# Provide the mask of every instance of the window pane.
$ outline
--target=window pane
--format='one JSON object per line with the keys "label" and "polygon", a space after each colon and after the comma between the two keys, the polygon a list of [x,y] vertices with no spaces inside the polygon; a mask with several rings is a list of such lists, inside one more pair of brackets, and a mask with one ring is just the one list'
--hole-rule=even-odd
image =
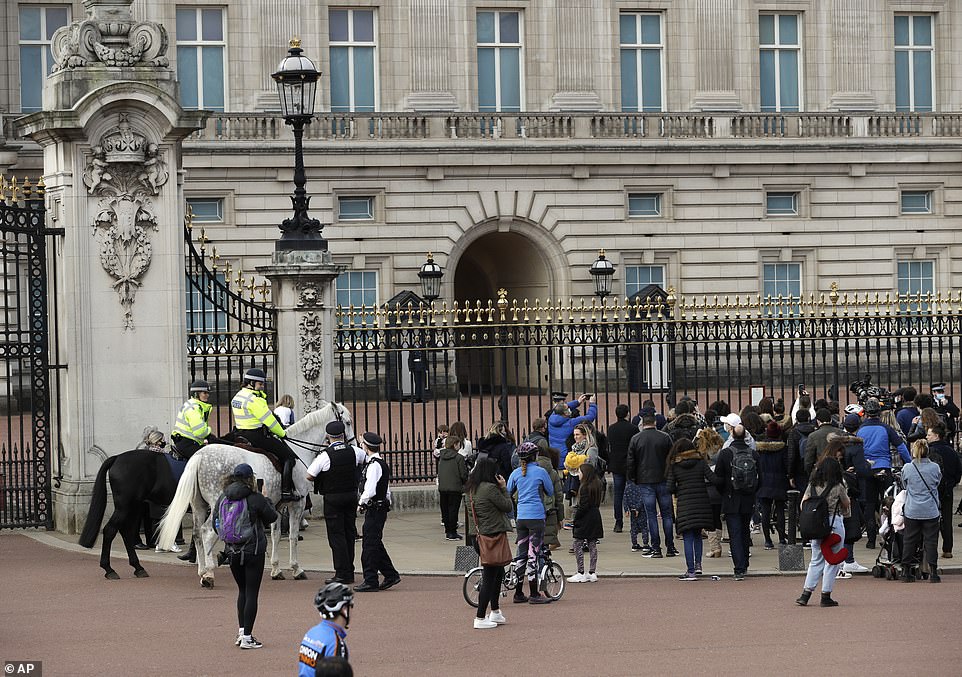
{"label": "window pane", "polygon": [[761,90],[760,95],[761,111],[772,111],[776,110],[775,81],[775,54],[773,50],[761,50],[760,55],[760,82]]}
{"label": "window pane", "polygon": [[897,111],[909,111],[911,106],[910,91],[909,68],[909,53],[905,51],[895,51],[895,73],[896,107]]}
{"label": "window pane", "polygon": [[197,38],[196,23],[196,11],[193,9],[177,9],[176,16],[176,37],[178,41],[195,41]]}
{"label": "window pane", "polygon": [[661,64],[660,60],[661,54],[660,50],[654,49],[642,49],[641,53],[642,67],[642,104],[645,112],[656,112],[662,110],[661,93]]}
{"label": "window pane", "polygon": [[206,41],[223,41],[223,24],[222,13],[220,9],[201,9],[202,33],[202,38]]}
{"label": "window pane", "polygon": [[779,15],[779,44],[784,45],[798,45],[798,15]]}
{"label": "window pane", "polygon": [[913,51],[914,81],[914,111],[927,112],[932,111],[931,51]]}
{"label": "window pane", "polygon": [[479,111],[484,112],[491,112],[496,110],[495,69],[495,50],[492,48],[480,48],[478,51],[478,89]]}
{"label": "window pane", "polygon": [[46,10],[46,39],[51,39],[55,31],[60,28],[67,25],[69,13],[67,7],[48,7]]}
{"label": "window pane", "polygon": [[41,40],[41,9],[38,7],[28,7],[22,6],[20,9],[20,40]]}
{"label": "window pane", "polygon": [[20,77],[21,111],[25,113],[40,111],[42,106],[43,69],[42,60],[42,47],[38,45],[20,46]]}
{"label": "window pane", "polygon": [[331,107],[333,112],[345,112],[350,110],[349,51],[349,47],[330,47],[331,73],[330,79],[331,93]]}
{"label": "window pane", "polygon": [[182,107],[195,109],[199,107],[198,96],[197,63],[197,47],[177,47],[177,74],[179,82],[181,101]]}
{"label": "window pane", "polygon": [[774,25],[774,15],[760,15],[759,20],[759,41],[761,45],[771,45],[775,44]]}
{"label": "window pane", "polygon": [[519,14],[515,12],[499,12],[500,43],[520,43],[519,24]]}
{"label": "window pane", "polygon": [[329,13],[329,39],[333,42],[345,42],[349,40],[348,23],[348,10],[331,10]]}
{"label": "window pane", "polygon": [[355,111],[364,112],[374,112],[375,106],[374,47],[355,47],[354,52],[354,83]]}
{"label": "window pane", "polygon": [[216,222],[223,221],[223,199],[211,199],[197,198],[187,200],[193,216],[192,217],[194,222]]}
{"label": "window pane", "polygon": [[203,108],[212,110],[223,111],[224,107],[224,72],[223,47],[206,46],[202,48],[203,70]]}
{"label": "window pane", "polygon": [[637,54],[637,51],[633,49],[621,49],[621,87],[622,91],[621,98],[622,111],[629,112],[638,112]]}
{"label": "window pane", "polygon": [[45,60],[45,75],[49,75],[52,71],[54,65],[54,60],[52,54],[52,50],[49,44],[46,44],[43,49]]}
{"label": "window pane", "polygon": [[927,191],[903,191],[901,198],[901,211],[904,213],[929,213],[931,210],[931,193]]}
{"label": "window pane", "polygon": [[895,46],[905,46],[909,45],[909,17],[903,15],[901,16],[895,16],[894,22],[895,36]]}
{"label": "window pane", "polygon": [[661,194],[630,194],[628,202],[629,204],[629,216],[635,217],[650,216],[659,216],[661,213]]}
{"label": "window pane", "polygon": [[799,111],[798,57],[798,52],[793,50],[782,50],[779,55],[780,79],[780,111]]}
{"label": "window pane", "polygon": [[520,48],[501,48],[500,53],[501,101],[501,110],[508,112],[520,112]]}
{"label": "window pane", "polygon": [[342,197],[338,199],[339,219],[345,220],[360,219],[373,219],[372,206],[373,199],[369,197],[358,197],[356,198]]}
{"label": "window pane", "polygon": [[353,15],[354,19],[354,42],[374,42],[374,12],[371,10],[355,10]]}
{"label": "window pane", "polygon": [[645,44],[661,44],[660,21],[660,16],[656,15],[641,15],[641,30],[642,42]]}
{"label": "window pane", "polygon": [[917,46],[932,46],[932,42],[931,17],[924,15],[918,15],[913,17],[913,44]]}
{"label": "window pane", "polygon": [[492,43],[495,41],[494,12],[478,12],[477,17],[477,43]]}
{"label": "window pane", "polygon": [[769,215],[789,215],[797,213],[797,201],[795,193],[768,193],[766,199],[766,210]]}
{"label": "window pane", "polygon": [[636,44],[636,15],[632,14],[620,14],[620,40],[621,44]]}

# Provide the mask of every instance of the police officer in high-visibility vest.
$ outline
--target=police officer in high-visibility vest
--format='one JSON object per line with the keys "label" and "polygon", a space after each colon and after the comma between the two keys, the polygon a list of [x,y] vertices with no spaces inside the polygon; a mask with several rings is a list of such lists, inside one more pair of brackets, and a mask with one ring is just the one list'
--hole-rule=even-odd
{"label": "police officer in high-visibility vest", "polygon": [[267,380],[266,373],[259,368],[251,368],[244,373],[244,387],[234,395],[231,404],[236,430],[253,445],[271,453],[278,457],[283,463],[281,490],[281,501],[293,501],[301,498],[294,490],[292,476],[293,467],[298,458],[283,440],[287,433],[273,415],[267,401],[266,393],[262,389]]}
{"label": "police officer in high-visibility vest", "polygon": [[190,397],[183,405],[178,415],[171,435],[171,439],[177,456],[184,460],[188,459],[202,447],[207,444],[216,442],[208,423],[212,406],[209,402],[210,398],[210,385],[204,379],[192,382],[189,389]]}

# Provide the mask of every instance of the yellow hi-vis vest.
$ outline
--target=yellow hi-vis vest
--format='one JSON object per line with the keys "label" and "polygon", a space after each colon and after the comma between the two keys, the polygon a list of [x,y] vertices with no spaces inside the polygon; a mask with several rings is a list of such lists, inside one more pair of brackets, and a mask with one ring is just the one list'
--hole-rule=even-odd
{"label": "yellow hi-vis vest", "polygon": [[254,430],[266,425],[272,433],[282,438],[286,436],[286,432],[274,416],[269,407],[264,392],[244,387],[232,398],[231,405],[236,428],[240,430]]}
{"label": "yellow hi-vis vest", "polygon": [[211,435],[211,430],[208,424],[208,420],[212,405],[191,397],[182,407],[177,417],[172,433],[201,444],[206,442],[207,437]]}

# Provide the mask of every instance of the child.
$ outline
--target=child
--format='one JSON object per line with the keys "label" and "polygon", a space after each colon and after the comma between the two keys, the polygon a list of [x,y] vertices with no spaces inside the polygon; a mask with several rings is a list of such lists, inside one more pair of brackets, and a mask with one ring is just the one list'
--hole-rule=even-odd
{"label": "child", "polygon": [[447,424],[438,424],[436,431],[436,436],[433,454],[435,459],[438,459],[441,455],[442,450],[445,448],[445,442],[449,432],[449,428]]}
{"label": "child", "polygon": [[[643,555],[650,554],[649,535],[647,519],[640,486],[629,480],[625,484],[624,499],[625,514],[630,517],[630,525],[631,551],[639,552]],[[639,532],[642,537],[642,546],[638,542]]]}
{"label": "child", "polygon": [[[571,582],[576,583],[589,582],[596,582],[598,578],[596,573],[598,540],[604,537],[602,518],[600,510],[603,488],[594,466],[589,463],[585,463],[578,467],[580,482],[577,506],[574,517],[573,535],[574,539],[573,546],[578,572],[567,579]],[[586,544],[590,555],[588,573],[585,575],[584,558],[584,548]]]}
{"label": "child", "polygon": [[468,476],[468,472],[464,457],[459,454],[460,439],[454,436],[447,436],[445,447],[441,452],[437,465],[437,476],[441,515],[447,541],[457,541],[463,537],[457,533],[458,518],[460,509],[463,487]]}

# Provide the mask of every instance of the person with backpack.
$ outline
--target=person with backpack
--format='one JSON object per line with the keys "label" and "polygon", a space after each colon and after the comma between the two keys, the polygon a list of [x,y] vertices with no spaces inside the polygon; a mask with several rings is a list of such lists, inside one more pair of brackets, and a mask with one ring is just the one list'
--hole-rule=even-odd
{"label": "person with backpack", "polygon": [[692,402],[684,399],[679,401],[675,408],[675,418],[671,421],[663,428],[663,432],[667,433],[674,443],[682,439],[693,441],[699,429],[705,426],[694,414]]}
{"label": "person with backpack", "polygon": [[328,583],[315,594],[314,604],[322,620],[304,635],[299,648],[298,677],[314,677],[318,664],[333,658],[349,659],[349,652],[345,639],[354,602],[354,594],[349,587],[341,583]]}
{"label": "person with backpack", "polygon": [[258,492],[251,466],[243,462],[235,467],[232,473],[225,478],[223,492],[216,502],[214,510],[215,531],[224,543],[232,575],[238,587],[237,609],[238,631],[234,644],[242,649],[259,649],[263,644],[253,636],[252,631],[257,612],[259,589],[263,576],[267,543],[265,528],[277,520],[278,514],[271,502]]}
{"label": "person with backpack", "polygon": [[740,581],[744,579],[749,568],[750,524],[759,485],[758,465],[760,460],[758,453],[747,444],[745,427],[737,425],[732,428],[731,444],[720,451],[717,457],[714,472],[718,480],[722,497],[722,509],[728,529],[735,581]]}
{"label": "person with backpack", "polygon": [[[841,467],[833,454],[826,454],[816,466],[802,500],[802,509],[799,520],[803,539],[808,536],[811,542],[811,559],[802,592],[795,604],[806,606],[820,579],[822,587],[820,606],[825,607],[839,606],[832,596],[838,571],[844,559],[842,552],[845,538],[844,519],[850,515],[850,501],[844,481]],[[833,564],[830,560],[836,555],[840,556]]]}

